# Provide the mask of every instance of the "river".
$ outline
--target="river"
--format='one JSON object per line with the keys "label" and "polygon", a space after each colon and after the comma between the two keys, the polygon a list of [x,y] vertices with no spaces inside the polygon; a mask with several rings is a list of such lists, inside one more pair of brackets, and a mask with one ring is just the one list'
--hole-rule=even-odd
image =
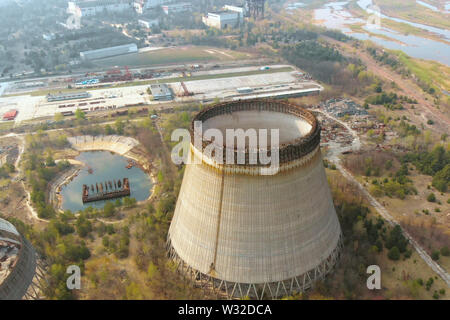
{"label": "river", "polygon": [[[413,57],[437,61],[450,66],[450,30],[443,29],[416,23],[401,19],[395,18],[380,14],[380,18],[389,19],[394,21],[406,23],[415,27],[432,32],[441,37],[442,42],[414,35],[405,35],[381,25],[379,29],[367,26],[365,20],[353,16],[346,8],[348,1],[331,2],[314,11],[314,18],[316,23],[331,29],[337,29],[348,35],[356,38],[360,40],[370,40],[380,45],[389,49],[400,50]],[[388,37],[396,40],[389,40],[385,38],[369,35],[368,33],[356,32],[352,32],[349,26],[353,24],[359,24],[364,23],[362,27],[364,31]],[[369,14],[373,14],[372,0],[360,0],[356,3]]]}

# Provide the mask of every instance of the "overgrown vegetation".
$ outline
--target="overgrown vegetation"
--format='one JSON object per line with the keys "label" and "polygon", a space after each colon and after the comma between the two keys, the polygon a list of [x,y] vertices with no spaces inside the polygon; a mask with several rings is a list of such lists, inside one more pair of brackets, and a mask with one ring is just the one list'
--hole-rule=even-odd
{"label": "overgrown vegetation", "polygon": [[417,194],[417,191],[413,185],[412,181],[408,177],[408,167],[406,164],[402,164],[401,168],[397,171],[393,177],[389,178],[387,177],[383,179],[376,179],[372,180],[372,184],[369,189],[372,194],[378,197],[385,195],[389,197],[394,197],[402,199],[405,199],[406,196],[412,194]]}
{"label": "overgrown vegetation", "polygon": [[445,150],[443,146],[437,144],[431,151],[417,152],[413,152],[408,154],[403,157],[403,161],[406,163],[408,162],[413,163],[420,172],[424,174],[429,175],[433,177],[432,184],[436,189],[442,192],[446,192],[448,188],[450,181],[450,150]]}
{"label": "overgrown vegetation", "polygon": [[380,217],[374,216],[363,202],[358,190],[352,185],[332,180],[331,182],[336,211],[338,215],[344,239],[344,247],[339,264],[334,272],[322,282],[318,283],[313,292],[309,292],[295,296],[295,298],[312,299],[325,299],[332,297],[350,299],[358,299],[369,294],[365,286],[367,278],[366,267],[373,264],[379,264],[379,260],[382,255],[386,255],[394,262],[400,259],[408,259],[412,253],[407,240],[403,235],[399,226],[391,227]]}

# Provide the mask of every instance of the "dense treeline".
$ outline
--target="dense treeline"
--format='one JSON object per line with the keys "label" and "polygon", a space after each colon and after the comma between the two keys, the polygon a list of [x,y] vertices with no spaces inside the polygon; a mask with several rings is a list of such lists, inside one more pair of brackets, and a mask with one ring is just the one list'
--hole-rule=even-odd
{"label": "dense treeline", "polygon": [[349,60],[341,55],[335,48],[328,44],[313,40],[306,40],[293,45],[286,45],[281,48],[281,54],[286,60],[311,74],[315,78],[327,84],[330,84],[346,92],[354,94],[360,90],[373,83],[375,80],[374,76],[367,72],[365,67],[358,61]]}
{"label": "dense treeline", "polygon": [[15,172],[15,167],[14,165],[9,163],[5,163],[1,168],[0,166],[0,178],[10,178],[10,175]]}
{"label": "dense treeline", "polygon": [[366,102],[370,104],[376,105],[380,105],[397,102],[398,97],[396,96],[398,95],[392,92],[388,93],[383,92],[383,93],[366,98]]}
{"label": "dense treeline", "polygon": [[411,153],[404,156],[403,161],[406,162],[412,162],[421,173],[428,175],[433,176],[432,185],[437,189],[442,192],[446,192],[448,190],[448,186],[450,182],[450,150],[445,150],[443,146],[438,145],[430,151]]}
{"label": "dense treeline", "polygon": [[321,33],[325,36],[327,36],[336,40],[343,42],[349,41],[352,38],[341,32],[342,31],[336,30],[327,29]]}

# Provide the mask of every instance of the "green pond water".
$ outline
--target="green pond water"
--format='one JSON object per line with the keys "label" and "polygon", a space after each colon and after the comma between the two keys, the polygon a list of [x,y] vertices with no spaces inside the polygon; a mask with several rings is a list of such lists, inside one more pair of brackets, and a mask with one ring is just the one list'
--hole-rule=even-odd
{"label": "green pond water", "polygon": [[[126,157],[107,151],[91,151],[87,152],[83,152],[75,159],[84,163],[84,166],[75,178],[61,189],[62,203],[62,209],[74,212],[85,209],[90,206],[97,208],[101,208],[105,205],[106,201],[99,201],[83,204],[82,199],[82,188],[83,184],[90,186],[101,182],[117,180],[123,180],[123,178],[128,178],[130,183],[130,197],[134,198],[138,201],[146,200],[150,195],[152,186],[152,182],[148,174],[144,172],[141,168],[135,166],[130,169],[125,168],[128,163]],[[93,170],[92,175],[88,171],[89,167]],[[112,199],[111,202],[117,199]]]}

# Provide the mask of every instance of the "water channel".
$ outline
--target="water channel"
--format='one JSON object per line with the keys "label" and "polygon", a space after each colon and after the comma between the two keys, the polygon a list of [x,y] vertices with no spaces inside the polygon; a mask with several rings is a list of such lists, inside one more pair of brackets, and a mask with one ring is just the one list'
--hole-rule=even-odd
{"label": "water channel", "polygon": [[74,212],[85,209],[90,206],[97,208],[103,208],[105,201],[99,201],[83,204],[82,199],[82,188],[83,184],[90,186],[102,182],[127,178],[129,179],[131,192],[130,197],[140,201],[146,200],[150,195],[152,186],[152,182],[149,175],[136,165],[129,169],[125,168],[128,164],[128,159],[120,155],[106,151],[90,151],[88,152],[83,152],[75,159],[84,163],[85,165],[74,179],[66,185],[61,188],[62,204],[62,209]]}

